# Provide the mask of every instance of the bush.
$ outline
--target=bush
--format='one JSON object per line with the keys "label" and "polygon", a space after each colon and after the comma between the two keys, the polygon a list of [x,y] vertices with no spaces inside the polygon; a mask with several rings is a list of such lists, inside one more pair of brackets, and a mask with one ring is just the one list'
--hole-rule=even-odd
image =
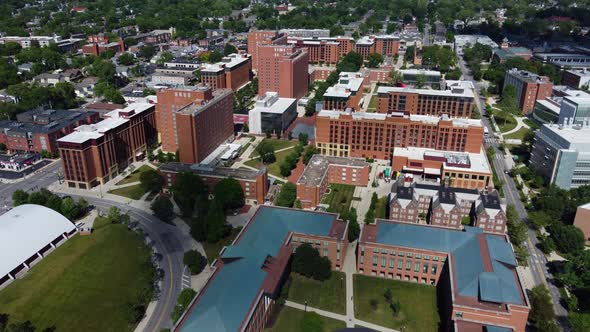
{"label": "bush", "polygon": [[199,252],[196,250],[190,250],[185,253],[183,259],[184,264],[189,267],[192,275],[200,274],[205,267],[207,263],[207,259]]}
{"label": "bush", "polygon": [[556,249],[554,241],[549,237],[545,236],[540,236],[539,239],[539,248],[542,252],[546,254],[550,254],[552,252]]}
{"label": "bush", "polygon": [[190,303],[197,293],[192,288],[187,288],[182,290],[177,299],[177,303],[176,304],[171,315],[172,322],[177,322],[180,317],[181,317],[182,313],[186,310]]}
{"label": "bush", "polygon": [[169,198],[161,195],[158,199],[151,204],[151,208],[153,211],[155,216],[164,222],[168,222],[173,219],[174,215],[173,209],[173,205]]}
{"label": "bush", "polygon": [[296,190],[296,185],[290,182],[288,182],[283,185],[279,194],[277,198],[277,204],[278,206],[287,207],[292,207],[295,201],[297,195]]}

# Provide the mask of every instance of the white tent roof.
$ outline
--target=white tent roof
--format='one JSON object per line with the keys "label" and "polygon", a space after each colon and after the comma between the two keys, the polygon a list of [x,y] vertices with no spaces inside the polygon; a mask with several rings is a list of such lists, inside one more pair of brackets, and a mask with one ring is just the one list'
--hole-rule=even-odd
{"label": "white tent roof", "polygon": [[30,204],[25,204],[14,208],[0,216],[0,278],[6,275],[50,243],[52,241],[64,233],[69,233],[76,228],[67,218],[53,210],[43,206]]}

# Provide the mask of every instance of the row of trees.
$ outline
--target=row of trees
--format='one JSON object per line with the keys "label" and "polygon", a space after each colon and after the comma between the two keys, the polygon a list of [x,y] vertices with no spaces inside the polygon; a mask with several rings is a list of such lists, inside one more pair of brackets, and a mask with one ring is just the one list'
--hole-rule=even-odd
{"label": "row of trees", "polygon": [[507,220],[507,231],[511,242],[515,248],[515,254],[518,261],[521,265],[526,265],[526,261],[528,257],[528,252],[524,244],[528,237],[526,224],[521,220],[514,206],[515,205],[508,205],[506,210]]}
{"label": "row of trees", "polygon": [[30,194],[20,189],[15,191],[12,196],[13,204],[15,206],[26,204],[31,204],[42,205],[51,209],[63,215],[71,221],[75,221],[84,215],[88,209],[88,202],[82,198],[76,202],[70,197],[62,198],[46,189],[42,188],[41,190],[30,193]]}
{"label": "row of trees", "polygon": [[[9,314],[0,313],[0,332],[34,332],[38,330],[32,322],[28,320],[26,321],[14,321],[11,319]],[[39,331],[48,332],[54,332],[58,329],[55,326],[51,326]]]}

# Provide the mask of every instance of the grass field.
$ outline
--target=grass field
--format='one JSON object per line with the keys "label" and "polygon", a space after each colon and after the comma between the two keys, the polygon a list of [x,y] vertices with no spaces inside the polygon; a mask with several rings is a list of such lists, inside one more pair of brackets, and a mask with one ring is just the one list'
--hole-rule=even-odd
{"label": "grass field", "polygon": [[531,120],[527,118],[522,121],[526,124],[533,130],[539,129],[541,127],[538,124]]}
{"label": "grass field", "polygon": [[332,212],[339,213],[341,216],[347,213],[350,209],[350,207],[355,188],[355,186],[342,184],[331,184],[329,194],[325,195],[323,199],[322,198],[322,203],[329,204],[328,212]]}
{"label": "grass field", "polygon": [[241,228],[232,228],[230,235],[226,237],[215,243],[202,242],[203,246],[209,262],[210,263],[218,257],[219,253],[224,246],[230,245],[240,232]]}
{"label": "grass field", "polygon": [[521,127],[519,130],[513,133],[504,136],[504,139],[521,139],[521,141],[524,137],[531,129],[525,128],[526,127]]}
{"label": "grass field", "polygon": [[341,314],[345,314],[346,310],[346,295],[345,274],[341,272],[333,271],[329,280],[323,281],[319,281],[304,277],[295,273],[291,273],[291,282],[288,293],[287,299],[293,302],[304,304],[306,300],[308,305],[312,307]]}
{"label": "grass field", "polygon": [[137,169],[116,184],[116,185],[120,185],[139,181],[140,175],[144,172],[148,170],[152,170],[154,168],[150,168],[152,167],[145,165],[143,165]]}
{"label": "grass field", "polygon": [[129,198],[135,200],[139,200],[145,193],[144,191],[139,184],[138,185],[134,185],[126,187],[116,189],[109,191],[109,193]]}
{"label": "grass field", "polygon": [[368,105],[368,109],[372,109],[373,112],[375,112],[378,102],[378,95],[376,94],[374,94],[370,100]]}
{"label": "grass field", "polygon": [[[283,178],[281,174],[280,173],[280,164],[292,151],[293,153],[293,149],[290,149],[275,153],[276,160],[273,164],[266,165],[269,173],[278,177]],[[246,162],[244,164],[251,167],[258,168],[261,166],[261,162],[258,160],[254,159]]]}
{"label": "grass field", "polygon": [[[273,146],[276,152],[276,150],[278,150],[286,148],[295,146],[298,142],[297,140],[291,140],[293,141],[277,139],[269,138],[271,139],[267,138],[263,140],[259,144],[263,142],[270,142]],[[253,158],[258,157],[259,155],[257,151],[254,151],[251,155],[250,157]]]}
{"label": "grass field", "polygon": [[[436,296],[436,288],[432,286],[361,275],[354,275],[354,295],[355,317],[362,320],[398,330],[405,325],[405,332],[433,332],[438,331],[438,324],[440,320],[437,309]],[[400,304],[400,312],[394,317],[384,297],[384,293],[387,288],[391,288],[394,298],[399,300]],[[377,300],[377,306],[375,310],[370,303],[372,299]]]}
{"label": "grass field", "polygon": [[[297,309],[283,306],[280,311],[277,318],[272,327],[265,329],[268,332],[302,332],[301,322],[304,318],[305,312]],[[325,317],[320,316],[323,322],[323,331],[330,332],[347,327],[346,326],[345,322]]]}
{"label": "grass field", "polygon": [[510,113],[502,111],[495,111],[494,114],[494,118],[501,132],[507,132],[517,127],[517,123],[514,117]]}
{"label": "grass field", "polygon": [[106,224],[98,220],[95,223],[96,231],[90,236],[74,236],[36,265],[24,278],[13,283],[0,292],[0,311],[9,314],[12,320],[30,320],[40,331],[48,327],[55,326],[58,331],[132,331],[135,326],[129,326],[126,314],[128,307],[127,303],[136,303],[143,288],[151,285],[151,277],[142,266],[150,260],[150,252],[146,247],[142,239],[124,225]]}

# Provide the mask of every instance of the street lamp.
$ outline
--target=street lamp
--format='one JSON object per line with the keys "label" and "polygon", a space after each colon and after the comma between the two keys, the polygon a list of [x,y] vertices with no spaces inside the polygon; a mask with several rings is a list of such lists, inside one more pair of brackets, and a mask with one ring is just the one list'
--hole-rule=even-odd
{"label": "street lamp", "polygon": [[303,311],[307,312],[307,301],[305,301],[305,310]]}
{"label": "street lamp", "polygon": [[342,275],[340,279],[341,283],[341,288],[343,288],[343,279]]}

